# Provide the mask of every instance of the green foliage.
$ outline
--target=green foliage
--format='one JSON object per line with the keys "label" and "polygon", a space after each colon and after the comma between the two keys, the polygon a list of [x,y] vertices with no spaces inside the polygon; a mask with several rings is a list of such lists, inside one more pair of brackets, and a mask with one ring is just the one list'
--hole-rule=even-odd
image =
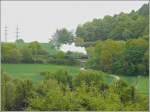
{"label": "green foliage", "polygon": [[94,69],[102,70],[109,73],[120,74],[133,75],[137,75],[141,74],[143,75],[148,74],[148,56],[147,52],[148,48],[148,43],[145,39],[141,38],[137,39],[131,39],[125,42],[126,41],[116,41],[108,39],[108,40],[97,42],[96,45],[91,47],[87,48],[87,50],[89,57],[87,64],[87,67]]}
{"label": "green foliage", "polygon": [[27,109],[27,107],[29,103],[29,98],[33,96],[33,91],[32,82],[29,80],[22,80],[24,81],[15,80],[14,84],[15,83],[16,84],[16,88],[15,95],[16,95],[14,104],[14,108],[18,110],[24,110],[26,107]]}
{"label": "green foliage", "polygon": [[[2,74],[2,97],[2,109],[5,110],[15,110],[41,111],[88,111],[117,111],[132,110],[136,111],[141,110],[143,111],[148,110],[148,97],[139,94],[134,86],[130,86],[128,85],[123,81],[122,80],[116,81],[110,85],[104,84],[102,81],[103,73],[99,73],[95,71],[83,71],[78,75],[74,77],[74,80],[67,79],[71,76],[65,71],[61,70],[58,71],[53,73],[47,72],[42,72],[41,74],[46,77],[46,79],[38,83],[34,86],[30,81],[26,80],[24,80],[12,79],[3,73]],[[72,85],[72,87],[70,87],[70,83],[67,82],[69,82],[73,83],[74,81],[78,83],[80,85]]]}
{"label": "green foliage", "polygon": [[127,74],[133,75],[142,74],[140,73],[145,74],[146,74],[146,67],[144,61],[144,54],[148,48],[148,44],[146,40],[142,39],[133,39],[135,40],[131,40],[127,41],[126,46],[126,48],[124,52],[126,64],[125,67]]}
{"label": "green foliage", "polygon": [[[43,50],[46,50],[44,51],[48,52],[49,56],[50,55],[56,54],[59,50],[54,47],[52,43],[40,43],[42,42],[39,43]],[[17,48],[25,48],[29,46],[31,44],[26,42],[24,43],[18,43],[16,44]]]}
{"label": "green foliage", "polygon": [[82,82],[83,82],[88,85],[91,85],[93,83],[94,84],[98,84],[102,83],[103,79],[103,73],[101,72],[102,73],[95,71],[94,71],[90,70],[92,71],[88,70],[83,71],[85,70],[81,71],[80,71],[79,75],[76,76],[74,80],[74,84],[77,86],[80,86]]}
{"label": "green foliage", "polygon": [[21,44],[25,44],[23,43],[2,43],[2,62],[5,63],[21,63],[19,62],[28,63],[47,63],[48,61],[48,52],[44,49],[41,47],[40,43],[39,43],[35,41],[36,42],[32,42],[28,44],[26,45],[28,46],[16,47],[19,46]]}
{"label": "green foliage", "polygon": [[[108,88],[102,89],[105,87],[103,83],[98,83],[99,79],[98,81],[97,79],[99,75],[96,72],[92,71],[85,71],[76,76],[74,80],[75,81],[79,81],[80,83],[78,86],[74,84],[74,89],[71,89],[66,86],[66,87],[62,86],[62,84],[57,82],[59,79],[54,78],[46,80],[39,88],[41,88],[42,89],[37,91],[39,95],[35,98],[32,98],[31,101],[30,105],[28,109],[31,110],[44,110],[59,111],[63,110],[86,111],[86,110],[90,111],[90,110],[94,111],[98,110],[105,111],[110,111],[115,110],[113,111],[134,110],[147,110],[148,108],[149,107],[142,105],[141,107],[140,103],[142,102],[147,105],[148,103],[144,97],[139,95],[135,90],[134,87],[131,87],[127,85],[124,81],[119,81],[112,83],[114,84],[106,87]],[[132,105],[130,108],[128,105],[128,103]],[[91,78],[88,74],[92,74]],[[95,77],[96,78],[92,78],[92,75]],[[41,92],[41,91],[45,91],[46,92]]]}
{"label": "green foliage", "polygon": [[69,52],[65,53],[61,51],[60,51],[51,57],[49,57],[48,62],[50,63],[64,65],[79,65],[80,63],[81,62],[77,59],[79,59],[87,58],[87,56],[83,54],[74,52]]}
{"label": "green foliage", "polygon": [[44,43],[39,43],[36,41],[34,41],[30,43],[2,43],[2,63],[35,63],[45,63],[43,64],[50,63],[57,64],[74,65],[80,65],[79,60],[76,59],[78,58],[83,58],[86,56],[84,55],[79,53],[75,53],[69,52],[65,53],[61,51],[51,47],[52,46]]}
{"label": "green foliage", "polygon": [[28,80],[26,80],[12,79],[8,77],[7,74],[6,74],[2,72],[2,108],[3,112],[5,110],[11,111],[18,110],[25,110],[23,109],[27,108],[29,101],[28,103],[29,97],[32,97],[32,93],[33,89],[32,86],[32,82],[31,82]]}
{"label": "green foliage", "polygon": [[72,83],[72,76],[68,74],[69,73],[65,70],[59,70],[54,73],[48,72],[41,72],[40,74],[46,78],[44,79],[54,79],[58,81],[58,83],[63,83],[61,84],[67,85],[68,84],[71,88],[72,84],[71,81]]}
{"label": "green foliage", "polygon": [[92,19],[94,20],[90,22],[86,22],[86,23],[82,25],[78,25],[77,30],[76,28],[76,33],[77,37],[81,37],[85,42],[91,42],[99,40],[113,39],[116,40],[126,40],[130,39],[143,37],[144,35],[148,35],[148,30],[149,12],[149,4],[145,4],[137,11],[132,11],[132,12],[128,14],[124,13],[123,12],[117,15],[111,16],[106,16],[102,19]]}
{"label": "green foliage", "polygon": [[1,52],[2,54],[2,62],[11,63],[19,63],[21,60],[22,59],[22,55],[19,49],[17,49],[15,44],[11,43],[5,43],[7,44],[3,43],[2,44]]}
{"label": "green foliage", "polygon": [[52,42],[50,43],[52,43],[57,47],[58,47],[63,44],[70,43],[73,41],[73,37],[74,37],[72,33],[73,32],[71,32],[64,28],[61,29],[56,31],[54,35],[53,34],[53,39],[51,40]]}
{"label": "green foliage", "polygon": [[35,61],[33,62],[37,62],[37,60],[39,53],[42,49],[39,43],[35,41],[36,42],[31,42],[28,47],[31,51],[33,60]]}
{"label": "green foliage", "polygon": [[144,4],[138,11],[138,12],[140,15],[144,15],[145,16],[149,14],[149,4]]}
{"label": "green foliage", "polygon": [[15,48],[16,49],[12,49],[9,53],[10,57],[8,59],[10,63],[19,63],[22,59],[22,55],[19,49]]}
{"label": "green foliage", "polygon": [[31,57],[33,57],[31,49],[24,47],[25,48],[21,48],[22,58],[22,62],[26,63],[30,63],[33,62],[33,58]]}
{"label": "green foliage", "polygon": [[64,54],[65,56],[64,52],[61,51],[56,54],[56,59],[64,59]]}

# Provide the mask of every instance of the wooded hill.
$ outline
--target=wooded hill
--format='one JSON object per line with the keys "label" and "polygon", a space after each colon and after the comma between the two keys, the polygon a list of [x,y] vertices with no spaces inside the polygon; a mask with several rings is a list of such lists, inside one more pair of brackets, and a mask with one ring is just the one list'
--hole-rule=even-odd
{"label": "wooded hill", "polygon": [[85,42],[94,42],[98,40],[104,40],[108,39],[119,40],[125,40],[138,38],[145,37],[143,38],[148,38],[149,22],[149,4],[144,4],[139,10],[135,11],[134,10],[129,13],[130,14],[121,12],[120,14],[112,16],[107,15],[102,19],[93,19],[93,21],[84,23],[83,25],[78,25],[77,29],[76,30],[76,36],[81,38]]}

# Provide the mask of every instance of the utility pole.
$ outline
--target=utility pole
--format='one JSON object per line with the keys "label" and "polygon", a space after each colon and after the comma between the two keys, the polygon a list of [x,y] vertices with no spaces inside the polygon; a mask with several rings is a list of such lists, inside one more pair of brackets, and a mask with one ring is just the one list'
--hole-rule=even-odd
{"label": "utility pole", "polygon": [[18,40],[19,36],[19,29],[17,25],[16,32],[16,40]]}
{"label": "utility pole", "polygon": [[4,29],[5,33],[5,42],[7,42],[8,29],[8,28],[5,24],[5,31]]}

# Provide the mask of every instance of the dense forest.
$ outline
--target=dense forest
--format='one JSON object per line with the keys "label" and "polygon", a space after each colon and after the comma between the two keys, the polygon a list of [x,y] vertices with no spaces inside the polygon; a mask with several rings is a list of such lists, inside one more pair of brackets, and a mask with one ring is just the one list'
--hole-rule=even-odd
{"label": "dense forest", "polygon": [[88,22],[82,25],[79,25],[76,30],[76,36],[84,40],[82,41],[89,42],[94,42],[98,40],[104,40],[108,39],[119,40],[124,40],[142,38],[148,38],[149,24],[149,4],[145,4],[137,11],[132,11],[132,12],[128,14],[124,13],[123,12],[117,15],[111,16],[106,16],[102,19],[93,19],[93,21],[92,22]]}
{"label": "dense forest", "polygon": [[[90,110],[94,111],[98,110],[113,111],[124,111],[128,110],[132,111],[143,111],[148,110],[148,95],[140,94],[137,90],[135,85],[131,85],[127,84],[124,80],[115,80],[111,83],[106,83],[104,79],[107,74],[113,74],[127,76],[148,76],[149,72],[149,34],[149,4],[144,4],[139,10],[128,13],[121,13],[117,15],[111,16],[106,16],[102,19],[93,19],[93,21],[87,22],[83,24],[78,26],[74,36],[73,32],[69,31],[65,28],[56,30],[51,41],[49,43],[50,46],[58,52],[51,54],[41,47],[41,44],[36,41],[26,44],[22,41],[24,40],[18,40],[14,43],[1,43],[1,53],[2,51],[1,59],[2,63],[8,63],[6,64],[15,63],[17,64],[22,63],[31,63],[38,64],[36,63],[47,64],[51,63],[54,64],[58,64],[79,66],[81,67],[80,61],[77,59],[86,60],[83,66],[86,70],[81,70],[79,74],[75,76],[70,75],[66,70],[58,70],[55,72],[41,71],[40,75],[43,77],[43,80],[37,83],[34,83],[30,80],[17,79],[12,77],[2,69],[2,110],[24,110],[31,111],[35,110],[50,111],[71,110],[76,111],[83,111]],[[70,43],[74,42],[78,46],[85,46],[87,53],[87,55],[79,53],[67,52],[66,54],[58,49],[62,44]],[[17,45],[25,44],[23,47]]]}

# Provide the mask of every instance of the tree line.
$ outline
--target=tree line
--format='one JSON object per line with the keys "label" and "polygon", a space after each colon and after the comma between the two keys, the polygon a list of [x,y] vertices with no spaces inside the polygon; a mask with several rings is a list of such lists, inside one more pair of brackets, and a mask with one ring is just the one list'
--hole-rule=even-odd
{"label": "tree line", "polygon": [[[1,54],[1,59],[2,63],[41,63],[45,64],[47,63],[58,64],[75,65],[80,65],[80,62],[77,60],[75,59],[80,58],[87,58],[84,54],[75,52],[69,52],[71,51],[66,52],[66,53],[57,49],[52,46],[56,53],[50,54],[49,54],[47,50],[43,48],[39,42],[35,41],[28,43],[21,43],[18,45],[17,45],[18,43],[2,43],[1,48],[2,56]],[[49,42],[49,46],[51,45]],[[21,47],[22,46],[24,47]]]}
{"label": "tree line", "polygon": [[116,40],[124,40],[142,38],[140,37],[148,38],[149,26],[149,4],[144,4],[139,10],[135,11],[133,10],[129,13],[125,13],[121,12],[120,14],[112,16],[107,15],[103,17],[105,18],[99,19],[94,19],[81,25],[80,23],[76,29],[75,34],[73,34],[73,32],[67,30],[66,28],[58,29],[56,31],[52,37],[53,37],[50,41],[52,44],[58,47],[60,47],[62,43],[63,44],[75,42],[77,46],[88,46],[99,40],[105,40],[109,39]]}
{"label": "tree line", "polygon": [[17,43],[2,43],[1,49],[2,55],[1,57],[2,63],[21,63],[19,62],[28,63],[37,63],[41,61],[45,61],[42,59],[47,59],[48,53],[43,49],[42,48],[40,44],[38,42],[34,41],[35,42],[28,43],[30,44],[24,47],[19,47],[18,48]]}

